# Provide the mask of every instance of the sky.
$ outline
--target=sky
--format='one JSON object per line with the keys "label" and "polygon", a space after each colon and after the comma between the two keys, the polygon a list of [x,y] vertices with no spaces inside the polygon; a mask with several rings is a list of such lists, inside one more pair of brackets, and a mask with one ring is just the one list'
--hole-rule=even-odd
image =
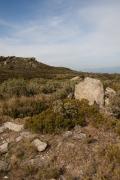
{"label": "sky", "polygon": [[0,0],[0,55],[9,56],[13,56],[36,57],[40,61],[51,65],[60,66],[64,66],[79,70],[89,68],[116,67],[120,66],[120,0]]}

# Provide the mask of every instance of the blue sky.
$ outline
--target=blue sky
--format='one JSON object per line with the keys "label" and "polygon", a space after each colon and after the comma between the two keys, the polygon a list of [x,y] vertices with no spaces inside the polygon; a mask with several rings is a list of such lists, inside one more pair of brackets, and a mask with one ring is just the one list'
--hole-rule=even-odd
{"label": "blue sky", "polygon": [[120,66],[120,0],[52,0],[0,0],[0,55],[4,55],[6,56],[10,55],[23,56],[35,56],[39,60],[45,63],[58,66],[64,66],[71,67],[77,69],[104,67]]}

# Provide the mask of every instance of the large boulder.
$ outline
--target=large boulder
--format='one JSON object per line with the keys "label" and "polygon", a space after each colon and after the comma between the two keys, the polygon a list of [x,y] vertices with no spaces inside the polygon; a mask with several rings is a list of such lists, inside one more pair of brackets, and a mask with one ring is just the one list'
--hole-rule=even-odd
{"label": "large boulder", "polygon": [[85,99],[89,101],[89,105],[93,105],[96,102],[101,108],[104,104],[104,90],[103,85],[101,81],[97,79],[87,77],[87,78],[84,79],[84,81],[82,81],[78,84],[75,87],[75,94],[74,94],[76,99],[80,100]]}

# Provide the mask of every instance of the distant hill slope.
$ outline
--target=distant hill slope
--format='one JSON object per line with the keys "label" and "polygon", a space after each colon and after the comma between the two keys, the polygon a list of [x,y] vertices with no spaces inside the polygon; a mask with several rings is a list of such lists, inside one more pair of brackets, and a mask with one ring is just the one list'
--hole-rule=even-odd
{"label": "distant hill slope", "polygon": [[59,67],[55,67],[44,64],[37,61],[36,60],[35,58],[25,58],[10,56],[12,57],[5,57],[1,56],[0,59],[0,82],[1,82],[8,79],[9,78],[23,78],[27,79],[36,78],[47,78],[45,79],[52,78],[60,78],[73,77],[73,76],[78,73],[67,68]]}

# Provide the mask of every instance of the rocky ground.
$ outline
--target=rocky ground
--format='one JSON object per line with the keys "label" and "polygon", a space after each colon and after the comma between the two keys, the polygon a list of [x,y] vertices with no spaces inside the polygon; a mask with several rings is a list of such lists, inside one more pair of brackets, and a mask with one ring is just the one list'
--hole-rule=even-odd
{"label": "rocky ground", "polygon": [[[0,125],[0,131],[0,179],[20,180],[25,179],[25,180],[54,179],[66,180],[73,179],[78,179],[82,180],[86,179],[91,179],[95,180],[100,179],[109,179],[111,178],[116,180],[120,178],[120,174],[114,177],[114,175],[110,173],[112,167],[106,168],[112,164],[108,164],[107,158],[103,153],[108,146],[112,145],[116,145],[120,146],[120,138],[115,134],[109,131],[105,131],[102,129],[97,129],[90,126],[83,127],[77,126],[71,131],[62,132],[61,134],[51,135],[34,134],[24,129],[24,124],[20,124],[18,119],[13,122],[6,122]],[[48,173],[47,168],[52,169],[50,168],[59,170],[58,178],[54,173],[47,176],[44,172]],[[45,172],[42,170],[45,169]]]}

